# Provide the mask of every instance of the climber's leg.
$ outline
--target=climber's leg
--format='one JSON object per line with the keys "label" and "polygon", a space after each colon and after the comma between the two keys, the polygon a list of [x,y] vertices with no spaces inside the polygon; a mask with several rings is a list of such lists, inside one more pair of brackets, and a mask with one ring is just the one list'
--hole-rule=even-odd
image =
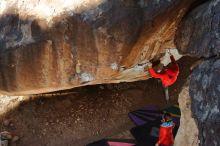
{"label": "climber's leg", "polygon": [[169,102],[169,98],[168,85],[167,87],[163,85],[165,97],[167,104]]}
{"label": "climber's leg", "polygon": [[167,87],[163,85],[164,84],[160,81],[162,80],[158,80],[157,79],[158,83],[162,84],[163,91],[164,93],[165,99],[168,104],[169,101],[169,96],[168,85]]}

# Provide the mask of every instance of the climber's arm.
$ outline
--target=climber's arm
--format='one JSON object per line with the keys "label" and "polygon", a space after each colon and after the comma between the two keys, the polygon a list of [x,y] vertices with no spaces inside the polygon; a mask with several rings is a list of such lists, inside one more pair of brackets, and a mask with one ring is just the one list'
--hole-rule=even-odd
{"label": "climber's arm", "polygon": [[167,51],[170,56],[170,58],[171,62],[174,67],[178,67],[178,65],[173,55],[171,53],[169,48]]}
{"label": "climber's arm", "polygon": [[170,55],[170,58],[173,66],[177,68],[178,68],[178,65],[173,55]]}

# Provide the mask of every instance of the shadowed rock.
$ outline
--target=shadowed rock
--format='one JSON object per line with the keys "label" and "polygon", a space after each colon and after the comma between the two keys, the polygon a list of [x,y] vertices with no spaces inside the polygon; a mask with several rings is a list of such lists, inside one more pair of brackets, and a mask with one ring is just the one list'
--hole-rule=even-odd
{"label": "shadowed rock", "polygon": [[199,57],[203,56],[204,57],[208,57],[213,56],[219,53],[220,51],[220,32],[219,28],[220,20],[220,1],[218,0],[213,0],[207,2],[200,6],[196,8],[188,15],[184,18],[179,27],[177,32],[175,41],[177,46],[177,47],[181,53],[185,54],[192,55]]}
{"label": "shadowed rock", "polygon": [[220,90],[220,82],[219,78],[220,70],[220,59],[218,59],[214,58],[204,62],[199,67],[194,70],[190,83],[190,88],[189,92],[191,97],[192,97],[192,111],[194,114],[195,119],[197,119],[199,132],[200,145],[204,146],[215,145],[220,145],[219,135],[220,123]]}
{"label": "shadowed rock", "polygon": [[[175,40],[179,50],[182,53],[198,57],[203,57],[208,60],[201,63],[194,70],[191,77],[189,88],[189,94],[192,99],[191,108],[192,111],[188,111],[188,114],[193,113],[193,116],[198,123],[199,139],[199,146],[207,146],[211,145],[215,146],[220,145],[219,137],[220,121],[220,84],[220,61],[219,57],[217,57],[220,51],[220,39],[219,35],[220,33],[219,29],[220,19],[220,0],[213,0],[207,2],[200,6],[192,10],[192,12],[185,16],[178,29]],[[186,112],[187,108],[181,109]],[[186,135],[182,132],[182,136]],[[190,139],[192,135],[188,137]]]}

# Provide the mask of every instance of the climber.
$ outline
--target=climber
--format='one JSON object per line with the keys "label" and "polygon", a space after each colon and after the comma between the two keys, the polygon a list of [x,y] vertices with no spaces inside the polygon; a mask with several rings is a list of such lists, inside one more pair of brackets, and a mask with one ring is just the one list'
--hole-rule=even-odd
{"label": "climber", "polygon": [[174,122],[172,121],[172,117],[169,113],[165,113],[162,118],[162,124],[160,126],[159,136],[159,140],[157,142],[155,146],[173,146],[174,142],[173,134],[173,130],[175,126]]}
{"label": "climber", "polygon": [[175,60],[173,55],[171,54],[169,48],[168,50],[168,54],[170,55],[171,63],[171,64],[160,71],[159,73],[155,71],[152,67],[152,66],[151,62],[148,66],[148,70],[151,76],[155,78],[159,78],[161,81],[164,88],[165,96],[167,103],[169,100],[168,86],[169,86],[175,83],[176,80],[179,73],[179,69],[178,65]]}

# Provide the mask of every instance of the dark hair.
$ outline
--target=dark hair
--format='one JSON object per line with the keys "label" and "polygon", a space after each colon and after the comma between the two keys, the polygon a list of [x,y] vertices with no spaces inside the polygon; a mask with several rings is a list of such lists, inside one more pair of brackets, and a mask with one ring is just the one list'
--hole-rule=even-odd
{"label": "dark hair", "polygon": [[171,119],[172,117],[170,113],[164,113],[163,118],[166,122],[167,121]]}

